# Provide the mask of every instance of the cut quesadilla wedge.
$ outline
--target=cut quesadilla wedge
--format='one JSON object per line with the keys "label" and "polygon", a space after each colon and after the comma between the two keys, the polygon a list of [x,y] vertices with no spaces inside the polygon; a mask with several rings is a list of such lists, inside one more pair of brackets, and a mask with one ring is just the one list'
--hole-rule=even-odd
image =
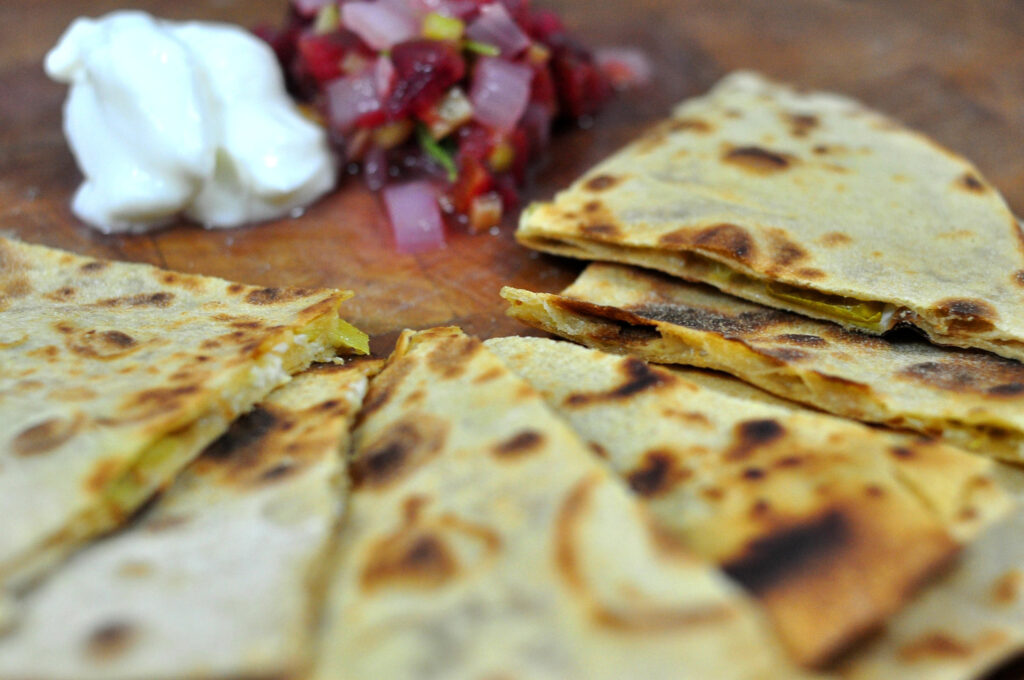
{"label": "cut quesadilla wedge", "polygon": [[672,117],[591,170],[551,202],[525,210],[516,237],[526,246],[562,255],[635,264],[709,284],[739,297],[878,334],[901,324],[913,324],[939,344],[985,349],[1011,358],[1024,359],[1024,235],[1003,198],[968,161],[848,98],[830,94],[799,92],[747,71],[728,75],[706,95],[679,104]]}
{"label": "cut quesadilla wedge", "polygon": [[717,571],[694,557],[660,529],[618,478],[611,474],[569,428],[546,407],[541,397],[478,342],[451,327],[403,334],[387,366],[371,384],[353,439],[353,489],[323,620],[318,661],[313,679],[384,678],[391,680],[518,678],[573,680],[610,678],[801,678],[750,602]]}
{"label": "cut quesadilla wedge", "polygon": [[726,295],[714,289],[628,266],[594,262],[559,296],[506,288],[501,293],[510,303],[509,313],[528,324],[605,351],[635,354],[653,362],[695,365],[725,371],[783,397],[851,418],[914,430],[971,451],[1017,462],[1024,462],[1024,365],[986,352],[935,346],[907,332],[896,339],[874,337],[847,330],[834,324],[768,308]]}
{"label": "cut quesadilla wedge", "polygon": [[0,585],[23,585],[88,538],[116,526],[256,402],[313,361],[333,358],[338,348],[366,348],[366,336],[339,318],[339,306],[351,293],[325,289],[265,288],[158,269],[150,266],[98,260],[0,238],[0,519]]}
{"label": "cut quesadilla wedge", "polygon": [[1015,498],[1017,505],[1011,517],[985,533],[965,551],[956,567],[922,592],[911,605],[890,620],[882,634],[844,661],[839,668],[839,675],[848,680],[875,680],[879,678],[898,678],[902,680],[974,680],[983,676],[1024,651],[1024,544],[1021,540],[1024,528],[1024,471],[1008,465],[998,465],[994,476]]}
{"label": "cut quesadilla wedge", "polygon": [[1008,509],[1008,500],[990,476],[994,463],[927,440],[900,441],[859,424],[830,416],[732,397],[634,357],[614,356],[565,342],[535,338],[499,338],[484,344],[518,375],[526,379],[629,484],[664,527],[698,555],[717,564],[760,601],[795,659],[807,665],[823,665],[900,609],[922,582],[945,566],[961,546]]}
{"label": "cut quesadilla wedge", "polygon": [[13,632],[0,638],[0,676],[8,680],[147,680],[298,677],[311,660],[312,624],[323,581],[320,572],[343,506],[350,425],[362,401],[372,361],[346,366],[320,364],[279,389],[239,420],[180,475],[171,487],[131,526],[86,548],[24,598],[22,618]]}

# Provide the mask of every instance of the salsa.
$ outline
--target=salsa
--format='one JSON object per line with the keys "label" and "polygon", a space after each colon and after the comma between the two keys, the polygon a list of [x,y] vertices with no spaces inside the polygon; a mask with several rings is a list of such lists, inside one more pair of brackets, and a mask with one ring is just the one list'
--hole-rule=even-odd
{"label": "salsa", "polygon": [[[612,93],[612,83],[593,55],[570,36],[560,18],[551,11],[533,8],[528,0],[292,0],[284,27],[256,29],[275,50],[293,95],[311,106],[328,129],[331,141],[351,172],[360,174],[373,191],[408,183],[411,191],[383,192],[397,235],[404,227],[394,220],[407,216],[408,229],[436,229],[444,222],[477,231],[497,225],[504,211],[516,209],[528,166],[548,144],[553,123],[560,120],[576,120],[594,115]],[[432,237],[420,235],[416,243],[433,243]],[[406,203],[393,204],[392,196],[405,197]],[[424,206],[438,216],[423,214]]]}

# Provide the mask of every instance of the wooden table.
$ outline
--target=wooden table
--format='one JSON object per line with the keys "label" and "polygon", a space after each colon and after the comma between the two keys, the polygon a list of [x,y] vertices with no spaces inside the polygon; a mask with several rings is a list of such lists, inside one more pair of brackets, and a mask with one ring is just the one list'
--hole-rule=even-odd
{"label": "wooden table", "polygon": [[[657,70],[653,85],[615,100],[589,130],[573,129],[560,135],[533,179],[525,198],[545,198],[668,111],[673,102],[703,91],[728,70],[747,67],[805,86],[843,91],[924,131],[975,161],[1020,215],[1024,213],[1024,3],[992,0],[861,0],[857,2],[834,0],[533,0],[559,11],[590,45],[638,45],[649,51]],[[61,133],[61,105],[66,89],[45,79],[40,61],[71,19],[81,14],[97,15],[123,6],[141,7],[163,17],[228,20],[245,25],[280,21],[285,0],[211,0],[207,2],[76,0],[4,0],[0,5],[0,233],[91,255],[153,263],[165,267],[266,285],[321,285],[355,289],[359,295],[346,306],[347,317],[373,335],[375,353],[387,353],[398,330],[452,323],[485,337],[528,331],[505,316],[498,290],[503,283],[552,292],[571,282],[580,265],[523,250],[512,239],[514,219],[507,219],[500,236],[454,234],[445,250],[414,255],[396,255],[378,200],[353,180],[298,218],[234,230],[208,231],[184,224],[144,236],[104,236],[75,220],[68,203],[80,177]]]}

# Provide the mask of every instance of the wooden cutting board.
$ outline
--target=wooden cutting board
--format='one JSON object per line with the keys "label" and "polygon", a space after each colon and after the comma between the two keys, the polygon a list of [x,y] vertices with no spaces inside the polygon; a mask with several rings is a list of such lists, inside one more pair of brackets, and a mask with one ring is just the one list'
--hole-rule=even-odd
{"label": "wooden cutting board", "polygon": [[[876,0],[715,0],[533,0],[558,11],[589,45],[635,45],[647,50],[657,71],[652,85],[621,96],[588,129],[572,128],[559,133],[526,192],[526,200],[546,198],[667,112],[675,101],[702,92],[728,70],[747,67],[808,87],[843,91],[920,129],[972,159],[1004,193],[1017,214],[1024,214],[1024,3],[1008,1]],[[553,292],[572,281],[580,265],[518,248],[511,237],[515,220],[509,217],[498,235],[451,234],[447,249],[414,255],[396,254],[379,201],[354,178],[299,217],[235,230],[207,231],[184,224],[143,236],[104,236],[75,220],[68,203],[80,177],[61,132],[61,107],[66,89],[45,79],[41,59],[73,17],[84,14],[96,16],[120,7],[138,7],[167,18],[225,20],[244,25],[280,22],[286,1],[219,0],[210,2],[74,0],[4,0],[0,5],[0,233],[95,256],[154,263],[164,267],[266,285],[334,286],[356,290],[358,296],[346,305],[346,317],[372,334],[375,353],[388,353],[398,330],[453,323],[484,337],[531,331],[504,316],[498,289],[505,284]]]}

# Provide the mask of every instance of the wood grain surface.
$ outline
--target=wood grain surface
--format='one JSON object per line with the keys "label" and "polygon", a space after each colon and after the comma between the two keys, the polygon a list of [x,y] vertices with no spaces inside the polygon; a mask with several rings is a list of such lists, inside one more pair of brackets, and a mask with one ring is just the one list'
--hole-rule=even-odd
{"label": "wood grain surface", "polygon": [[[989,0],[713,0],[533,0],[558,11],[590,45],[630,45],[645,48],[657,69],[652,85],[618,97],[589,129],[563,130],[534,174],[525,198],[545,198],[669,111],[676,101],[703,91],[728,70],[750,67],[798,85],[844,92],[896,117],[971,158],[1004,194],[1017,214],[1024,214],[1024,2]],[[42,71],[42,58],[74,16],[101,14],[120,7],[138,7],[163,17],[226,20],[245,25],[280,21],[285,0],[212,0],[208,1],[4,0],[0,4],[0,233],[85,254],[134,261],[265,285],[321,285],[354,289],[358,296],[345,305],[348,318],[372,334],[375,352],[387,353],[398,330],[453,323],[484,337],[530,331],[504,316],[498,290],[504,283],[545,291],[557,291],[576,275],[579,264],[522,250],[513,241],[514,216],[507,219],[499,235],[451,234],[447,249],[415,255],[395,254],[381,206],[357,179],[351,179],[300,217],[233,230],[207,231],[184,223],[144,236],[104,236],[78,222],[70,212],[69,199],[81,178],[61,133],[61,108],[66,88],[48,81]]]}

